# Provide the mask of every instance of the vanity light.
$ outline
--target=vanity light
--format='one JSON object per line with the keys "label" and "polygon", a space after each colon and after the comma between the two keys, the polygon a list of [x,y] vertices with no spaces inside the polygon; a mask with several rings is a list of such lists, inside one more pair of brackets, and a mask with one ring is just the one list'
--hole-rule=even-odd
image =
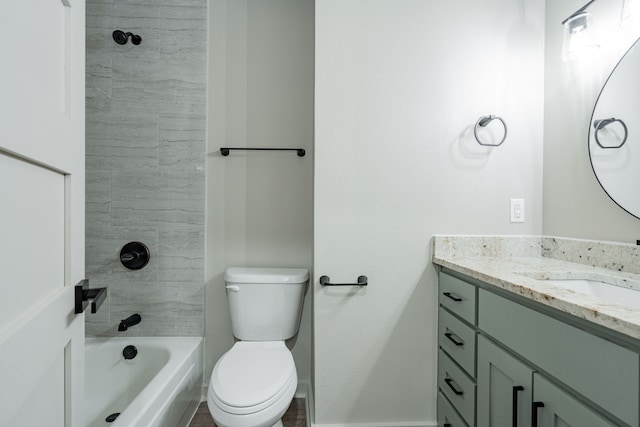
{"label": "vanity light", "polygon": [[564,30],[562,57],[563,61],[571,61],[585,57],[599,50],[600,46],[597,41],[593,31],[591,15],[585,11],[586,7],[596,0],[592,0],[564,21],[563,20]]}

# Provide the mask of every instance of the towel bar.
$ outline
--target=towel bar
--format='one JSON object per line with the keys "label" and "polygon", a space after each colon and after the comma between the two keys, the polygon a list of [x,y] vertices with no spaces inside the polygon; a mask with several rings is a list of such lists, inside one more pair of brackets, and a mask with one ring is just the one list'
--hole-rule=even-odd
{"label": "towel bar", "polygon": [[357,283],[330,283],[330,279],[329,276],[324,275],[319,278],[320,285],[325,286],[368,286],[368,280],[367,276],[362,275],[357,278]]}
{"label": "towel bar", "polygon": [[304,149],[298,148],[239,148],[225,147],[221,147],[220,152],[222,156],[228,156],[231,150],[259,151],[295,151],[299,157],[304,157],[306,153]]}

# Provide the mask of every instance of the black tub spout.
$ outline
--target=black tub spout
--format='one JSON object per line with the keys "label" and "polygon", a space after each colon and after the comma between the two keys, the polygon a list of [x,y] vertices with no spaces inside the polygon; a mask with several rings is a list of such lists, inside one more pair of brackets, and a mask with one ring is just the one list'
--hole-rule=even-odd
{"label": "black tub spout", "polygon": [[125,331],[131,326],[133,326],[141,322],[141,316],[138,314],[133,314],[127,318],[122,320],[121,321],[118,328],[118,331]]}

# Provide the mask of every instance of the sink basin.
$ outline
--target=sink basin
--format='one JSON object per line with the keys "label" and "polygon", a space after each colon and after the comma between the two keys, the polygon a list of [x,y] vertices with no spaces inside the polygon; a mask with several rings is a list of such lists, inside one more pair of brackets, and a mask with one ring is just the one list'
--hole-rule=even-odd
{"label": "sink basin", "polygon": [[640,290],[632,289],[614,285],[599,281],[584,279],[537,279],[543,282],[579,293],[587,295],[609,302],[629,307],[640,309]]}

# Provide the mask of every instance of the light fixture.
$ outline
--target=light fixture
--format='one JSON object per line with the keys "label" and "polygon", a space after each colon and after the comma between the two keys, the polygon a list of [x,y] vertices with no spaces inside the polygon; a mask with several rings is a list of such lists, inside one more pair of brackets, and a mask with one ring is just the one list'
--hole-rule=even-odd
{"label": "light fixture", "polygon": [[596,0],[592,0],[562,22],[564,28],[564,32],[562,54],[563,61],[571,61],[585,57],[599,50],[600,46],[597,41],[595,34],[592,27],[592,20],[591,16],[585,9]]}
{"label": "light fixture", "polygon": [[630,27],[636,25],[640,22],[640,1],[636,0],[623,0],[623,3],[620,20],[620,27]]}

